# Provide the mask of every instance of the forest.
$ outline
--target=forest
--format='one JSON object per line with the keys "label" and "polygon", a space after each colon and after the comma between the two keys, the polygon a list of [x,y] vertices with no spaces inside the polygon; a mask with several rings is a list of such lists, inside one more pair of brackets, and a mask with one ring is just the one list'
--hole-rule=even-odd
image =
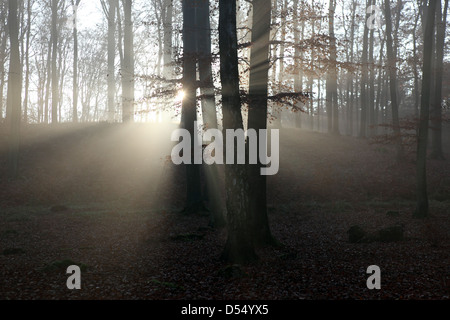
{"label": "forest", "polygon": [[173,309],[178,315],[249,314],[262,311],[274,315],[274,309],[257,301],[291,300],[449,300],[450,289],[450,44],[447,0],[18,0],[0,0],[0,300],[112,300],[247,301],[248,309],[222,305],[222,309],[187,303]]}

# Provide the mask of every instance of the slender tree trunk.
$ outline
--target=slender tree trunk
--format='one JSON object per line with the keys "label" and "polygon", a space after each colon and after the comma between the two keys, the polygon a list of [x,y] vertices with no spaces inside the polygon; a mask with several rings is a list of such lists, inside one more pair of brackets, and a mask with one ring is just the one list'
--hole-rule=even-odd
{"label": "slender tree trunk", "polygon": [[[115,0],[108,0],[108,8],[104,2],[104,11],[108,21],[107,54],[107,66],[108,70],[107,75],[107,109],[108,115],[107,117],[109,122],[113,122],[115,119],[115,95],[116,91],[115,74],[115,48],[116,44],[115,39],[115,33],[116,25],[115,21],[116,13],[116,8],[119,12],[119,9]],[[119,47],[121,47],[121,42],[119,42]]]}
{"label": "slender tree trunk", "polygon": [[403,157],[403,150],[402,143],[399,120],[398,102],[397,95],[397,80],[395,62],[396,58],[393,46],[392,35],[392,28],[391,17],[390,2],[389,0],[385,0],[386,31],[387,43],[387,49],[388,67],[390,87],[391,106],[392,112],[392,116],[394,135],[396,143],[397,153],[397,161],[400,162]]}
{"label": "slender tree trunk", "polygon": [[53,38],[53,33],[52,33],[49,41],[48,48],[47,58],[46,69],[46,88],[45,93],[44,114],[44,123],[48,125],[49,107],[50,88],[51,80],[51,69],[52,53],[51,46],[52,48]]}
{"label": "slender tree trunk", "polygon": [[10,43],[10,59],[8,79],[7,100],[7,105],[11,111],[10,118],[10,133],[8,159],[8,173],[11,179],[15,179],[18,175],[19,150],[20,142],[21,103],[22,75],[22,67],[20,61],[19,43],[18,38],[18,33],[17,2],[16,0],[9,0],[8,24]]}
{"label": "slender tree trunk", "polygon": [[439,0],[437,6],[437,13],[438,17],[437,24],[437,31],[435,73],[434,97],[431,97],[432,101],[432,119],[431,124],[432,128],[431,135],[431,158],[436,159],[444,159],[444,156],[442,146],[442,96],[443,62],[444,53],[445,35],[447,19],[448,0],[445,0],[444,11],[442,16],[440,0]]}
{"label": "slender tree trunk", "polygon": [[327,102],[328,128],[328,132],[335,134],[339,134],[339,119],[337,99],[337,68],[336,61],[337,57],[336,48],[336,41],[334,31],[334,21],[335,9],[336,5],[335,0],[329,0],[329,26],[330,48],[330,58],[327,75],[327,98],[326,96]]}
{"label": "slender tree trunk", "polygon": [[23,120],[26,125],[28,122],[28,111],[29,89],[30,66],[29,61],[30,42],[31,20],[31,0],[28,0],[27,5],[27,19],[26,42],[25,65],[26,69],[25,82],[24,94],[23,109]]}
{"label": "slender tree trunk", "polygon": [[[163,32],[163,45],[164,47],[163,52],[163,57],[164,69],[163,74],[166,79],[173,79],[172,53],[173,49],[172,48],[172,30],[173,8],[173,0],[164,0],[165,15],[164,19]],[[208,15],[208,23],[209,21],[209,13]]]}
{"label": "slender tree trunk", "polygon": [[[352,136],[353,134],[354,120],[353,122],[354,116],[355,105],[354,88],[354,78],[355,74],[353,73],[352,72],[350,82],[350,86],[349,90],[350,90],[349,113],[349,135]],[[353,64],[354,62],[354,50],[355,28],[355,22],[357,2],[354,0],[352,2],[352,12],[350,38],[350,63]]]}
{"label": "slender tree trunk", "polygon": [[[361,90],[361,96],[360,94],[361,100],[360,126],[359,137],[361,138],[366,138],[367,134],[367,118],[368,100],[367,96],[368,76],[368,42],[369,30],[365,22],[364,24],[363,48],[361,61],[362,65]],[[371,0],[367,0],[366,7],[370,6]],[[364,22],[370,17],[366,14]]]}
{"label": "slender tree trunk", "polygon": [[417,44],[417,29],[418,21],[420,16],[421,15],[417,14],[413,30],[413,56],[414,62],[413,62],[414,84],[414,113],[416,118],[420,117],[419,116],[419,102],[420,98],[419,85],[419,74],[417,66],[418,65]]}
{"label": "slender tree trunk", "polygon": [[[227,230],[227,241],[222,256],[223,259],[234,263],[245,263],[257,259],[252,240],[249,235],[248,198],[248,183],[245,166],[237,164],[228,164],[226,168],[225,182],[226,186]],[[236,4],[235,0],[219,0],[219,30],[220,72],[222,87],[222,97],[224,129],[234,129],[243,128],[239,90],[239,80],[237,46],[236,19]]]}
{"label": "slender tree trunk", "polygon": [[[295,72],[294,85],[294,90],[297,94],[302,91],[303,81],[302,60],[301,58],[303,50],[300,50],[300,43],[299,20],[303,15],[303,6],[300,15],[299,14],[298,4],[299,0],[294,0],[293,6],[294,14],[294,41],[295,45],[294,58],[294,68]],[[294,114],[295,123],[295,127],[301,128],[301,120],[302,118],[301,111],[296,111]],[[301,108],[304,103],[300,102],[296,104],[296,108]],[[302,18],[302,31],[304,26],[304,22]],[[303,41],[303,36],[301,40]]]}
{"label": "slender tree trunk", "polygon": [[[4,32],[4,36],[1,38],[0,49],[0,125],[3,119],[4,101],[3,96],[4,98],[5,75],[5,64],[7,57],[6,58],[7,38],[8,40],[7,32],[8,34],[6,16],[2,15],[0,21],[2,29],[1,31]],[[2,10],[7,10],[7,3],[1,3],[0,5]]]}
{"label": "slender tree trunk", "polygon": [[77,20],[77,8],[81,0],[77,0],[76,3],[72,0],[73,12],[74,17],[73,24],[73,31],[74,45],[73,52],[74,56],[73,65],[73,99],[72,104],[73,102],[72,114],[73,122],[76,123],[78,122],[78,43]]}
{"label": "slender tree trunk", "polygon": [[52,0],[52,27],[51,31],[52,35],[52,61],[51,59],[52,76],[52,124],[57,124],[58,104],[59,100],[58,93],[58,83],[57,60],[57,55],[58,41],[57,26],[58,4],[58,0]]}
{"label": "slender tree trunk", "polygon": [[428,135],[429,109],[430,99],[431,101],[430,92],[431,88],[430,83],[432,81],[431,77],[434,25],[435,22],[436,0],[430,0],[428,5],[426,23],[424,37],[424,53],[423,70],[422,83],[419,132],[418,140],[416,173],[417,177],[417,207],[414,216],[422,218],[428,216],[428,197],[427,190],[426,167],[427,145]]}
{"label": "slender tree trunk", "polygon": [[374,133],[377,134],[378,132],[378,125],[380,121],[379,117],[381,104],[381,97],[383,82],[384,84],[383,77],[384,74],[382,66],[383,62],[383,55],[385,40],[384,36],[381,40],[381,34],[380,36],[381,44],[380,48],[379,57],[379,64],[378,68],[379,68],[377,83],[377,92],[375,108],[375,113],[374,117],[375,127]]}
{"label": "slender tree trunk", "polygon": [[123,72],[122,79],[122,122],[134,122],[134,55],[133,34],[132,11],[132,0],[124,0],[124,56],[123,61],[124,63],[122,71]]}
{"label": "slender tree trunk", "polygon": [[[368,103],[369,111],[369,135],[374,137],[375,133],[375,83],[375,76],[374,51],[374,28],[370,30],[369,51],[369,64],[370,68],[369,85],[369,105]],[[376,0],[373,0],[372,5],[376,4]]]}

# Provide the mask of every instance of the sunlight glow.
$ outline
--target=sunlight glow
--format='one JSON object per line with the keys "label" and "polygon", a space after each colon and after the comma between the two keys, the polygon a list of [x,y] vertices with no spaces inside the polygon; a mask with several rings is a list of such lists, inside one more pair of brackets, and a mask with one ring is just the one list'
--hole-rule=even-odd
{"label": "sunlight glow", "polygon": [[184,98],[185,94],[183,90],[179,90],[175,98],[176,103],[177,102],[181,102]]}

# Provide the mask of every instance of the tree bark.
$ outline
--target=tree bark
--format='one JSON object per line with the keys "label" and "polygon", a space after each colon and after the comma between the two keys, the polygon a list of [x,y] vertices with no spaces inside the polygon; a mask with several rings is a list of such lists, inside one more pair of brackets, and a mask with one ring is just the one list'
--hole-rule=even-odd
{"label": "tree bark", "polygon": [[73,22],[73,37],[74,45],[73,52],[74,56],[73,65],[73,93],[72,118],[74,123],[78,123],[78,41],[77,18],[77,8],[81,0],[76,0],[76,2],[72,1],[73,13],[74,17]]}
{"label": "tree bark", "polygon": [[442,16],[440,0],[439,0],[437,6],[437,12],[438,18],[436,27],[437,29],[435,73],[434,97],[432,97],[432,115],[431,124],[432,128],[431,135],[431,151],[430,158],[444,160],[444,155],[442,145],[442,92],[443,70],[443,61],[444,53],[445,37],[447,18],[448,0],[445,0],[444,11]]}
{"label": "tree bark", "polygon": [[[249,95],[248,129],[254,129],[258,133],[262,130],[267,129],[267,105],[268,85],[270,25],[271,15],[271,0],[253,0],[253,22],[251,43],[252,41],[250,64]],[[252,230],[251,234],[256,245],[272,245],[277,243],[273,237],[270,230],[267,212],[267,181],[266,176],[260,174],[261,164],[248,164],[249,188],[249,213]],[[258,154],[261,154],[257,146]],[[258,140],[262,137],[258,136]]]}
{"label": "tree bark", "polygon": [[123,56],[122,81],[122,121],[125,123],[134,121],[134,56],[133,33],[132,10],[132,0],[123,0],[124,14],[124,47],[123,51],[124,57]]}
{"label": "tree bark", "polygon": [[413,216],[422,218],[428,216],[428,207],[429,209],[427,190],[426,167],[427,146],[428,134],[429,110],[430,98],[430,92],[431,88],[430,83],[432,81],[431,77],[434,25],[435,20],[436,2],[435,0],[430,0],[428,5],[426,23],[424,37],[424,52],[423,71],[421,96],[420,119],[417,154],[417,164],[416,168],[417,186],[417,206]]}
{"label": "tree bark", "polygon": [[57,118],[58,110],[58,104],[59,100],[58,93],[59,93],[58,86],[57,58],[58,39],[57,28],[58,4],[58,0],[52,0],[52,4],[51,8],[52,14],[52,26],[51,30],[52,36],[52,57],[51,61],[52,83],[52,111],[51,109],[52,117],[52,124],[56,124],[58,120]]}
{"label": "tree bark", "polygon": [[390,89],[391,105],[393,126],[394,136],[397,152],[397,161],[400,162],[403,157],[403,150],[402,143],[399,120],[398,102],[397,93],[396,59],[395,51],[393,47],[391,14],[390,5],[390,0],[385,0],[386,31],[387,56],[388,60],[388,66]]}
{"label": "tree bark", "polygon": [[[197,52],[199,75],[199,79],[203,125],[205,129],[214,128],[218,128],[217,113],[215,99],[215,93],[213,81],[212,68],[211,37],[211,32],[209,8],[209,0],[205,0],[200,2],[195,10],[197,31]],[[206,179],[206,188],[205,192],[207,195],[209,205],[209,209],[211,213],[211,224],[216,227],[223,227],[226,223],[221,199],[220,195],[222,187],[220,183],[219,172],[220,165],[213,164],[203,166],[204,175]],[[203,142],[208,144],[208,141]]]}
{"label": "tree bark", "polygon": [[7,105],[10,110],[10,115],[9,119],[10,123],[10,133],[8,159],[8,173],[10,178],[15,179],[18,175],[19,150],[20,144],[20,133],[21,111],[21,100],[22,78],[22,67],[20,61],[18,34],[17,1],[15,0],[9,0],[8,25],[10,41],[10,59],[8,79],[7,100]]}
{"label": "tree bark", "polygon": [[204,209],[201,190],[200,169],[200,165],[194,163],[194,155],[195,141],[194,136],[197,135],[197,129],[193,123],[197,120],[196,101],[196,41],[195,8],[190,0],[183,0],[182,4],[183,16],[183,87],[184,97],[182,103],[182,126],[190,133],[191,141],[191,164],[185,164],[186,168],[186,205],[183,212],[187,214],[191,213],[195,213]]}
{"label": "tree bark", "polygon": [[[369,30],[365,22],[364,24],[363,46],[361,62],[362,64],[361,88],[361,96],[360,94],[361,102],[360,124],[359,137],[362,138],[367,138],[367,118],[368,100],[367,96],[368,76],[368,42]],[[366,0],[366,8],[371,4],[371,0]],[[366,13],[364,22],[369,18],[369,14]]]}
{"label": "tree bark", "polygon": [[[234,263],[245,263],[257,259],[252,240],[249,235],[248,198],[248,183],[245,166],[237,164],[228,164],[226,167],[225,183],[226,187],[227,227],[228,231],[226,245],[222,254],[222,259]],[[236,19],[236,4],[235,0],[219,0],[219,39],[220,61],[220,72],[222,87],[222,101],[224,129],[234,129],[243,128],[239,90],[239,80],[237,46]]]}

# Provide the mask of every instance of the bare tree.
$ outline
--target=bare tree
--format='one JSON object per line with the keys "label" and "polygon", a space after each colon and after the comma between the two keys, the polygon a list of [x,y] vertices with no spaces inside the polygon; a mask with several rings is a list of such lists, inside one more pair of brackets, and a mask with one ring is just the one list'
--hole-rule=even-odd
{"label": "bare tree", "polygon": [[22,67],[20,62],[20,58],[18,34],[18,22],[17,13],[18,1],[14,0],[8,0],[8,6],[9,10],[8,15],[8,24],[10,43],[10,59],[8,79],[7,105],[10,111],[10,134],[8,160],[8,172],[11,178],[16,178],[18,174],[18,164],[19,156],[20,134],[21,110],[22,71]]}
{"label": "bare tree", "polygon": [[[252,42],[250,62],[249,97],[248,128],[256,130],[256,132],[267,129],[267,105],[268,85],[270,25],[271,13],[271,0],[253,0],[253,11]],[[261,164],[248,165],[249,185],[249,213],[252,223],[252,236],[255,243],[259,245],[266,244],[277,244],[270,231],[267,213],[267,183],[266,176],[260,174]]]}
{"label": "bare tree", "polygon": [[443,62],[444,55],[445,35],[447,19],[448,0],[445,0],[444,10],[442,15],[441,8],[441,1],[439,0],[437,4],[437,23],[436,48],[435,75],[434,96],[432,97],[432,115],[431,124],[432,128],[431,135],[431,157],[434,159],[444,159],[444,156],[442,146],[442,96]]}
{"label": "bare tree", "polygon": [[134,57],[133,34],[132,9],[132,0],[123,0],[124,16],[124,38],[123,53],[122,80],[122,122],[133,122],[134,116]]}
{"label": "bare tree", "polygon": [[[245,166],[237,164],[226,165],[226,173],[225,178],[227,217],[227,241],[222,256],[224,260],[236,263],[243,263],[254,260],[257,258],[249,232],[248,201],[248,183]],[[219,30],[220,72],[222,87],[222,97],[223,119],[224,129],[234,129],[243,128],[239,90],[239,82],[236,27],[236,0],[219,0]]]}
{"label": "bare tree", "polygon": [[116,28],[115,21],[117,0],[108,0],[108,5],[105,0],[102,0],[101,2],[103,10],[108,22],[108,28],[107,69],[108,67],[107,75],[108,97],[107,103],[108,117],[108,121],[114,121],[115,109],[115,93],[116,89],[115,78],[115,30]]}
{"label": "bare tree", "polygon": [[416,168],[417,186],[417,206],[414,215],[416,217],[426,217],[428,214],[428,197],[427,190],[426,167],[427,146],[428,134],[429,111],[431,83],[432,79],[431,76],[434,27],[435,20],[436,2],[435,0],[430,0],[428,5],[424,37],[424,52],[423,71],[421,96],[420,119],[417,154],[417,164]]}
{"label": "bare tree", "polygon": [[391,12],[390,7],[390,0],[385,0],[386,33],[386,37],[388,66],[390,89],[392,116],[394,136],[396,144],[397,154],[397,160],[400,161],[403,157],[403,150],[402,143],[399,120],[398,100],[397,95],[397,89],[396,60],[395,48],[393,47],[392,32]]}
{"label": "bare tree", "polygon": [[59,0],[51,0],[52,24],[51,29],[52,37],[51,35],[52,41],[52,56],[51,60],[52,88],[52,124],[56,124],[58,119],[57,118],[58,105],[59,101],[58,92],[59,94],[58,87],[58,80],[57,63],[58,41],[57,23],[58,13],[58,6]]}

